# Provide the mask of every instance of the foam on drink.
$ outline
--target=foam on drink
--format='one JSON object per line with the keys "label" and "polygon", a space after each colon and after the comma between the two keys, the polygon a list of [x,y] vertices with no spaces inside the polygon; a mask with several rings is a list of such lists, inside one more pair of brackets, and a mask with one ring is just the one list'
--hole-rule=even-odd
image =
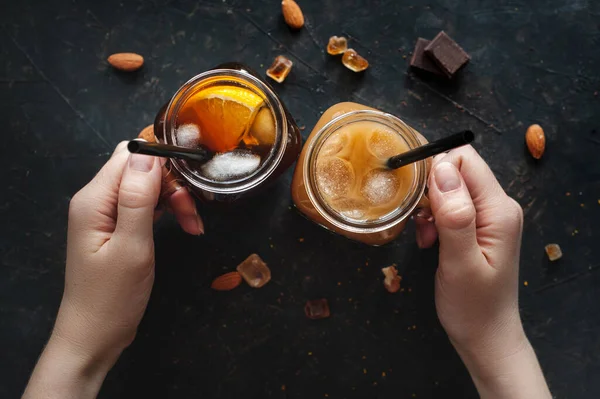
{"label": "foam on drink", "polygon": [[414,178],[414,170],[410,166],[390,171],[383,166],[388,157],[410,150],[407,143],[395,132],[386,126],[368,121],[360,121],[341,128],[326,139],[318,153],[315,175],[317,188],[321,196],[332,209],[348,218],[358,220],[373,220],[389,214],[401,204],[408,194]]}

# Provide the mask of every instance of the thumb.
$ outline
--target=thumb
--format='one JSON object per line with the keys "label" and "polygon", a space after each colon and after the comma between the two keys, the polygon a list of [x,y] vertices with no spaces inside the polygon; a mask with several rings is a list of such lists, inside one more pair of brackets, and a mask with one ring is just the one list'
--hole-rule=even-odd
{"label": "thumb", "polygon": [[458,267],[471,263],[466,261],[474,256],[482,256],[477,240],[476,231],[476,209],[467,187],[459,171],[452,163],[442,160],[433,167],[429,182],[429,195],[432,213],[434,217],[439,236],[440,248],[440,261],[444,263],[450,262]]}
{"label": "thumb", "polygon": [[161,167],[159,158],[138,154],[132,154],[129,158],[119,188],[117,221],[114,235],[130,239],[152,240],[153,232],[153,219],[161,188]]}

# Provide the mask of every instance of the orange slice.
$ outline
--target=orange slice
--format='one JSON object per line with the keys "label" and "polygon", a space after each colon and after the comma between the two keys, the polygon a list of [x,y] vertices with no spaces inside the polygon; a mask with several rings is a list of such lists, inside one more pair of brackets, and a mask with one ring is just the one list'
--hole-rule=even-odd
{"label": "orange slice", "polygon": [[231,86],[215,86],[204,90],[194,96],[193,101],[193,107],[199,122],[203,142],[212,150],[218,152],[226,152],[236,148],[252,124],[257,113],[264,103],[263,99],[252,91],[241,87]]}

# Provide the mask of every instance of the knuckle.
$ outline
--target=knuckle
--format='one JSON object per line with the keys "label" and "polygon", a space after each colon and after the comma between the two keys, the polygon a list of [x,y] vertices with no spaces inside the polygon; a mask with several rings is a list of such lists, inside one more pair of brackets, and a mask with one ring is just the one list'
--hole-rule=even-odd
{"label": "knuckle", "polygon": [[468,144],[467,145],[460,147],[457,149],[459,153],[461,153],[465,155],[475,155],[479,156],[479,155],[472,145]]}
{"label": "knuckle", "polygon": [[[148,251],[140,255],[141,251],[140,253],[139,251],[135,253],[138,254],[132,258],[133,267],[136,269],[145,269],[153,266],[154,264],[154,255],[152,254]],[[144,248],[139,248],[142,249]]]}
{"label": "knuckle", "polygon": [[70,208],[78,206],[78,203],[81,202],[81,190],[80,190],[71,197],[69,204]]}
{"label": "knuckle", "polygon": [[122,151],[127,148],[128,142],[129,141],[123,140],[117,145],[114,152],[116,153]]}
{"label": "knuckle", "polygon": [[128,254],[124,260],[126,262],[134,269],[146,269],[154,266],[155,258],[153,242],[151,240],[135,239],[131,239],[129,240],[124,240],[123,246],[121,249],[123,254]]}
{"label": "knuckle", "polygon": [[154,250],[151,251],[148,251],[146,255],[141,257],[141,263],[140,267],[145,268],[154,266],[155,262]]}
{"label": "knuckle", "polygon": [[85,189],[81,189],[81,190],[71,197],[71,199],[69,203],[69,208],[68,213],[70,218],[73,216],[75,216],[80,213],[84,206],[85,201],[83,191]]}
{"label": "knuckle", "polygon": [[478,154],[477,152],[471,144],[469,144],[463,147],[464,152],[472,154]]}
{"label": "knuckle", "polygon": [[[433,165],[437,164],[438,163],[442,160],[447,157],[447,154],[445,153],[441,153],[443,154],[439,154],[435,156],[434,156],[432,161]],[[430,177],[432,176],[431,174]]]}
{"label": "knuckle", "polygon": [[508,197],[508,199],[504,214],[503,221],[505,226],[512,231],[521,231],[523,224],[523,212],[522,208],[519,203],[512,198]]}
{"label": "knuckle", "polygon": [[[153,253],[151,254],[146,247],[145,251],[140,247],[130,242],[126,242],[117,248],[118,255],[112,258],[116,264],[120,265],[119,272],[124,275],[133,276],[139,281],[152,272],[155,264],[155,259]],[[140,248],[136,253],[131,247]]]}
{"label": "knuckle", "polygon": [[448,154],[451,154],[455,156],[460,156],[469,155],[473,153],[474,152],[476,152],[473,147],[469,144],[453,149],[448,152]]}
{"label": "knuckle", "polygon": [[111,159],[126,150],[128,143],[129,142],[125,140],[120,142],[119,143],[115,148],[111,156]]}
{"label": "knuckle", "polygon": [[119,205],[129,208],[136,209],[147,207],[153,205],[155,201],[148,189],[147,185],[145,182],[135,179],[130,179],[122,182],[119,192]]}
{"label": "knuckle", "polygon": [[458,160],[459,164],[468,164],[473,165],[482,160],[480,155],[477,151],[472,145],[468,144],[468,145],[463,146],[451,151],[457,151],[454,153]]}
{"label": "knuckle", "polygon": [[471,225],[475,220],[476,212],[473,204],[465,201],[457,203],[454,201],[450,201],[443,205],[438,212],[435,218],[437,223],[444,227],[455,229],[462,229]]}

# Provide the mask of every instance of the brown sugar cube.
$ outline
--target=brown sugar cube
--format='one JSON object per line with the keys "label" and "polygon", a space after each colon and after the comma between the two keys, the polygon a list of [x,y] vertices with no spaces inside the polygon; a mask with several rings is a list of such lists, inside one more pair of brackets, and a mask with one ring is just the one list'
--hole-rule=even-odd
{"label": "brown sugar cube", "polygon": [[344,52],[342,57],[342,61],[343,65],[354,72],[361,72],[365,70],[369,67],[369,62],[365,58],[361,56],[353,49],[349,49]]}
{"label": "brown sugar cube", "polygon": [[329,40],[327,47],[327,50],[328,54],[332,55],[336,55],[343,54],[347,49],[347,39],[344,37],[332,36]]}
{"label": "brown sugar cube", "polygon": [[444,72],[439,69],[435,63],[429,56],[425,54],[425,50],[426,46],[431,42],[423,38],[418,38],[410,61],[410,66],[414,68],[422,70],[441,76],[446,76]]}
{"label": "brown sugar cube", "polygon": [[254,288],[260,288],[269,282],[271,278],[271,272],[264,261],[256,254],[252,254],[240,264],[238,265],[236,270],[239,272],[248,285]]}
{"label": "brown sugar cube", "polygon": [[545,250],[550,261],[554,261],[560,259],[562,256],[562,251],[559,245],[557,244],[552,243],[545,246]]}
{"label": "brown sugar cube", "polygon": [[310,300],[306,302],[304,310],[307,317],[311,319],[321,319],[326,318],[330,316],[330,312],[327,299],[318,299],[316,300]]}
{"label": "brown sugar cube", "polygon": [[266,72],[267,76],[279,83],[283,83],[283,82],[291,71],[293,64],[293,62],[283,55],[278,55],[275,59],[272,65],[268,68]]}
{"label": "brown sugar cube", "polygon": [[442,30],[425,48],[425,53],[432,58],[437,65],[444,73],[449,79],[462,67],[470,60],[470,56],[452,39]]}

